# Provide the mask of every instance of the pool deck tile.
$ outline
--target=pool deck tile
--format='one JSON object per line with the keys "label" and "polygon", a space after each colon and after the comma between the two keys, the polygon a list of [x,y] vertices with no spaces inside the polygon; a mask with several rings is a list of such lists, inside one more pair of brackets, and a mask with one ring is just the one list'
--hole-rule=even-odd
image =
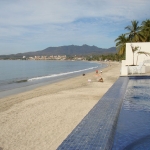
{"label": "pool deck tile", "polygon": [[119,77],[118,79],[113,85],[99,101],[83,119],[77,126],[68,136],[57,149],[58,150],[109,150],[112,148],[114,135],[116,127],[116,125],[119,114],[123,99],[125,93],[129,78],[127,77]]}

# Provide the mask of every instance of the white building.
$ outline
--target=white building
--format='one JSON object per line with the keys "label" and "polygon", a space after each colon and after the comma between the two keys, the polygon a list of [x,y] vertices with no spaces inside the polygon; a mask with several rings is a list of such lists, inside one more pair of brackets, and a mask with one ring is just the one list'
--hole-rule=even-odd
{"label": "white building", "polygon": [[[121,73],[121,75],[125,75],[137,73],[145,73],[150,72],[150,55],[146,55],[146,53],[150,53],[150,42],[138,42],[134,43],[126,43],[126,51],[125,60],[122,60]],[[137,49],[133,54],[132,50],[132,46],[133,48],[137,47]],[[145,54],[139,53],[141,52],[145,52]],[[140,69],[140,72],[138,72],[138,69]],[[135,66],[132,65],[134,64]]]}

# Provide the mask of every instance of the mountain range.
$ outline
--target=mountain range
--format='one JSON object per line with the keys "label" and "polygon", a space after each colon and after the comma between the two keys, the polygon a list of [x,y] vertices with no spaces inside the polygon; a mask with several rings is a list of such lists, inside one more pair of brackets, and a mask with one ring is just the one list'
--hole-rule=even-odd
{"label": "mountain range", "polygon": [[79,56],[96,55],[101,55],[110,54],[114,54],[118,51],[116,51],[116,47],[112,47],[107,49],[103,48],[99,48],[95,46],[90,46],[85,44],[81,46],[73,45],[66,46],[54,47],[49,47],[43,50],[41,50],[33,52],[28,52],[15,54],[7,55],[0,55],[0,58],[10,57],[11,58],[15,58],[24,56],[28,57],[39,56],[43,56],[60,55],[75,56]]}

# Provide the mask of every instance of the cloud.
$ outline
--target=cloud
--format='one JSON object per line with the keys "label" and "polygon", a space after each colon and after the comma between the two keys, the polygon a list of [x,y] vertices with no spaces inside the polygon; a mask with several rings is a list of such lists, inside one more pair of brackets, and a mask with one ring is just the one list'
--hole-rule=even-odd
{"label": "cloud", "polygon": [[[114,40],[121,32],[124,32],[124,27],[128,25],[131,20],[137,20],[142,21],[146,19],[150,18],[150,9],[149,11],[150,1],[148,0],[110,0],[46,0],[8,0],[6,1],[0,1],[0,51],[4,50],[9,52],[9,46],[4,46],[9,44],[12,50],[13,49],[19,52],[19,48],[22,47],[22,51],[37,49],[40,47],[47,48],[44,46],[58,46],[66,44],[87,44],[94,45],[101,47],[107,47],[115,45]],[[108,41],[107,43],[106,38]]]}
{"label": "cloud", "polygon": [[113,19],[112,15],[113,16],[117,17],[123,16],[124,18],[131,19],[135,16],[135,19],[145,16],[145,14],[149,12],[148,6],[150,6],[150,2],[147,0],[143,0],[141,3],[141,0],[128,0],[125,1],[121,0],[112,0],[114,1],[106,0],[100,0],[102,1],[96,0],[71,0],[73,1],[67,0],[29,0],[23,1],[25,0],[18,1],[20,0],[13,2],[9,2],[5,3],[1,1],[0,3],[1,7],[1,17],[2,15],[0,22],[2,24],[19,25],[32,25],[50,23],[69,23],[81,18],[92,17],[99,17]]}

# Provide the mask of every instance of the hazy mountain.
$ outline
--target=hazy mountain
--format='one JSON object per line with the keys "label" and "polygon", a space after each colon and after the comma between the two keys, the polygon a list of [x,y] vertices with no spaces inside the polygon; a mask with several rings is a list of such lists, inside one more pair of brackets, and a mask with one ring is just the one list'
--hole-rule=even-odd
{"label": "hazy mountain", "polygon": [[113,54],[116,53],[116,49],[115,47],[107,48],[109,49],[99,48],[95,46],[89,46],[85,44],[85,45],[80,46],[74,45],[65,46],[55,47],[49,47],[43,50],[32,52],[21,53],[8,55],[0,55],[0,58],[7,57],[5,56],[10,57],[18,57],[27,56],[25,57],[34,56],[42,56],[59,55],[75,56],[74,55],[80,56],[93,55],[100,54],[98,55],[107,54],[111,54],[109,53]]}

